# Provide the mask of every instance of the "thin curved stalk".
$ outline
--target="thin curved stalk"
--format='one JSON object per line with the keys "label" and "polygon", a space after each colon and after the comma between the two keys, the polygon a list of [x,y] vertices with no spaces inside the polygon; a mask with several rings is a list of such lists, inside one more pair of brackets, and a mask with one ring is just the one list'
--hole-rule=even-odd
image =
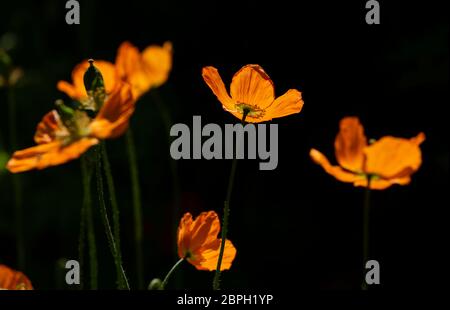
{"label": "thin curved stalk", "polygon": [[104,196],[103,182],[102,171],[102,156],[101,151],[97,149],[96,170],[97,188],[99,200],[100,213],[105,230],[106,235],[111,253],[113,257],[116,268],[117,274],[117,283],[119,289],[130,289],[128,281],[124,270],[122,264],[121,258],[118,254],[117,248],[111,228],[108,217],[106,207]]}

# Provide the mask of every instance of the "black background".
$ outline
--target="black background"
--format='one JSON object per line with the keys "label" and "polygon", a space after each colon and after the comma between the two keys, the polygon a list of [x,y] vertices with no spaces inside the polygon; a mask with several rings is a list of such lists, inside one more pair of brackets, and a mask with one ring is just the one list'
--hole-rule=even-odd
{"label": "black background", "polygon": [[[231,204],[231,225],[228,234],[238,251],[232,270],[223,275],[223,287],[248,288],[360,289],[361,276],[363,190],[338,182],[309,160],[310,147],[321,149],[334,163],[333,144],[340,118],[349,115],[360,116],[370,139],[388,135],[411,137],[422,131],[428,136],[422,147],[424,163],[409,185],[372,193],[371,257],[381,262],[381,288],[428,288],[436,286],[435,278],[445,266],[441,254],[443,226],[439,220],[448,203],[448,147],[447,143],[448,65],[448,25],[446,9],[440,2],[381,1],[381,25],[366,25],[364,1],[272,1],[206,2],[172,1],[81,1],[81,25],[65,24],[65,1],[3,1],[0,7],[0,34],[13,34],[17,41],[11,53],[15,64],[23,68],[25,76],[17,96],[19,117],[19,148],[31,146],[35,126],[57,98],[67,98],[54,87],[58,80],[68,80],[73,66],[86,57],[114,61],[117,46],[126,39],[143,49],[148,45],[171,40],[174,47],[174,66],[168,82],[157,91],[173,122],[192,124],[192,115],[202,115],[202,123],[236,123],[236,118],[224,111],[201,77],[201,67],[211,64],[219,69],[227,86],[236,70],[249,63],[260,64],[274,81],[277,96],[293,87],[302,91],[305,104],[302,113],[273,121],[279,124],[279,165],[275,171],[259,171],[257,161],[240,161]],[[145,217],[145,280],[163,276],[176,260],[174,233],[181,215],[187,211],[197,214],[208,209],[221,213],[231,162],[226,160],[185,160],[175,163],[178,179],[173,179],[167,132],[154,96],[149,94],[141,98],[131,124],[136,137]],[[65,165],[23,175],[27,254],[26,272],[36,288],[64,288],[64,273],[59,260],[77,257],[79,214],[82,196],[79,160]],[[131,197],[124,139],[108,142],[122,215],[122,239],[124,260],[131,282],[135,284]],[[0,262],[16,267],[14,232],[13,198],[9,173],[0,169]],[[210,288],[213,273],[197,271],[186,263],[175,275],[169,288]],[[97,238],[100,247],[100,287],[114,288],[114,270],[99,219]],[[9,152],[6,93],[0,90],[0,148]]]}

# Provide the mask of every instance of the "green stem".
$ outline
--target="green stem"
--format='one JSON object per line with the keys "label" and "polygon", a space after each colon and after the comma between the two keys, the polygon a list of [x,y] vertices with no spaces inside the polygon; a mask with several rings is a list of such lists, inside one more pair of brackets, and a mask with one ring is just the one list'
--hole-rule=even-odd
{"label": "green stem", "polygon": [[121,249],[120,234],[120,215],[116,195],[113,177],[111,168],[107,153],[106,144],[107,143],[103,142],[101,144],[102,159],[103,161],[103,166],[105,174],[112,211],[113,225],[113,233],[118,255],[121,261],[122,259]]}
{"label": "green stem", "polygon": [[371,189],[370,191],[371,176],[367,176],[367,186],[365,189],[364,198],[363,221],[363,271],[364,269],[363,275],[362,290],[367,290],[368,288],[367,284],[365,280],[365,265],[369,258],[369,236],[370,214],[370,197]]}
{"label": "green stem", "polygon": [[[237,166],[237,157],[236,155],[233,159],[229,180],[228,185],[226,199],[224,203],[223,218],[221,237],[221,243],[219,255],[216,269],[215,274],[213,281],[213,290],[220,290],[220,285],[221,267],[224,251],[228,230],[229,217],[230,207],[230,201],[233,188],[234,182]],[[245,122],[248,111],[244,111],[242,121],[241,120],[243,126]],[[237,154],[237,149],[235,153]]]}
{"label": "green stem", "polygon": [[[18,266],[19,270],[25,270],[25,259],[26,255],[25,250],[25,244],[23,228],[24,226],[23,207],[22,198],[22,190],[21,183],[19,175],[12,175],[12,179],[14,198],[15,209],[16,227],[17,256]],[[8,87],[9,118],[10,146],[12,150],[17,150],[17,136],[16,113],[16,107],[15,92],[13,86]]]}
{"label": "green stem", "polygon": [[184,258],[180,258],[170,270],[167,274],[163,281],[161,285],[161,289],[164,289],[167,284],[167,283],[169,279],[172,274],[177,268],[184,260]]}
{"label": "green stem", "polygon": [[[90,286],[91,290],[96,290],[98,287],[98,269],[97,250],[95,236],[93,213],[92,208],[91,185],[91,178],[92,176],[90,164],[90,159],[88,154],[86,154],[81,157],[81,162],[83,185],[83,198],[82,215],[81,224],[80,226],[82,226],[85,219],[87,226],[87,235],[89,252]],[[80,228],[80,241],[82,237],[83,226]],[[82,256],[82,251],[79,255]],[[80,244],[80,249],[82,246]]]}
{"label": "green stem", "polygon": [[80,227],[78,243],[79,262],[80,268],[80,282],[79,289],[82,290],[84,289],[84,280],[85,276],[84,269],[85,264],[84,257],[85,259],[84,250],[85,246],[86,230],[86,208],[83,202],[80,213]]}
{"label": "green stem", "polygon": [[139,290],[144,288],[144,276],[143,253],[143,219],[140,188],[139,183],[139,178],[137,160],[133,134],[131,128],[129,128],[126,134],[126,139],[130,173],[132,189],[133,207],[134,229],[135,254],[136,262],[136,269]]}
{"label": "green stem", "polygon": [[110,249],[113,257],[117,272],[117,280],[119,289],[125,289],[130,290],[129,285],[122,264],[121,259],[119,255],[109,221],[107,213],[105,201],[104,196],[103,181],[102,172],[102,156],[101,151],[97,149],[96,170],[97,188],[99,200],[101,216]]}

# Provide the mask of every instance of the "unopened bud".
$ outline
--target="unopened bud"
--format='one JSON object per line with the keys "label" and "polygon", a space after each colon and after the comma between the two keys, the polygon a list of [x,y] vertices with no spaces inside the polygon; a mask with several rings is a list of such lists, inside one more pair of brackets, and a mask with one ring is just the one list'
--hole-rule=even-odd
{"label": "unopened bud", "polygon": [[148,290],[161,290],[163,289],[162,282],[159,278],[154,278],[150,283],[148,287]]}

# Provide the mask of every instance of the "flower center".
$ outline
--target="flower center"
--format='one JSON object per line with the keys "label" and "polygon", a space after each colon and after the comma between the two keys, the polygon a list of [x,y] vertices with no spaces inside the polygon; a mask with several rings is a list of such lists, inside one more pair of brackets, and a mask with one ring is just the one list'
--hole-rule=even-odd
{"label": "flower center", "polygon": [[236,106],[236,108],[239,113],[244,114],[244,110],[245,111],[247,112],[247,116],[254,118],[261,118],[264,116],[265,112],[265,111],[253,105],[251,105],[244,103],[238,103],[234,105]]}

